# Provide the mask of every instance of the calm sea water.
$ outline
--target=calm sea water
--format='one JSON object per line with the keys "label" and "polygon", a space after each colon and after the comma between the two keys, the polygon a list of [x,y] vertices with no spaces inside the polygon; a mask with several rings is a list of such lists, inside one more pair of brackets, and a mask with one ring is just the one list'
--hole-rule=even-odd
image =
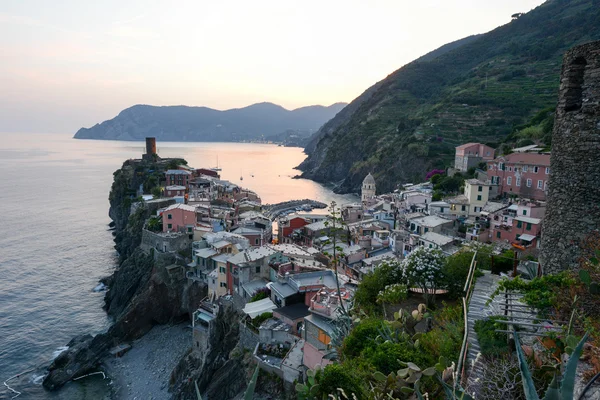
{"label": "calm sea water", "polygon": [[[40,387],[44,367],[73,336],[84,333],[96,334],[107,329],[110,323],[102,308],[103,294],[92,291],[100,278],[111,273],[117,263],[111,234],[108,230],[108,196],[113,173],[125,159],[139,157],[143,151],[143,142],[73,140],[70,135],[36,134],[0,134],[0,203],[2,210],[0,236],[0,382],[27,370],[34,369],[8,383],[23,394],[19,398],[95,399],[107,396],[107,382],[99,378],[89,378],[68,385],[57,393],[47,393]],[[326,202],[335,200],[339,203],[355,201],[354,196],[340,196],[312,181],[290,179],[299,172],[294,169],[305,157],[301,149],[259,144],[213,143],[158,143],[159,155],[166,157],[185,157],[193,167],[215,167],[218,159],[222,177],[259,192],[265,204],[293,199],[310,198]],[[15,395],[0,384],[0,400]]]}

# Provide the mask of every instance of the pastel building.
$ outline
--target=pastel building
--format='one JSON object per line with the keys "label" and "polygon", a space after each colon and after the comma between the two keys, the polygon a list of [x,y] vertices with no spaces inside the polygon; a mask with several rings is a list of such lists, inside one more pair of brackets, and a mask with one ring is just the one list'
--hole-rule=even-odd
{"label": "pastel building", "polygon": [[364,179],[362,183],[361,197],[362,203],[368,202],[374,198],[376,194],[376,183],[374,177],[369,173]]}
{"label": "pastel building", "polygon": [[489,146],[478,143],[469,143],[456,147],[455,154],[455,164],[454,168],[459,171],[466,171],[472,167],[476,167],[479,163],[495,159],[494,158],[495,150]]}
{"label": "pastel building", "polygon": [[498,185],[498,193],[504,196],[515,195],[522,198],[537,200],[545,200],[550,176],[550,154],[522,153],[513,153],[508,155],[502,156],[488,162],[488,178],[492,184]]}
{"label": "pastel building", "polygon": [[188,205],[177,203],[179,204],[174,204],[165,209],[162,213],[163,225],[163,232],[179,232],[184,231],[192,233],[197,222],[196,212],[196,208]]}

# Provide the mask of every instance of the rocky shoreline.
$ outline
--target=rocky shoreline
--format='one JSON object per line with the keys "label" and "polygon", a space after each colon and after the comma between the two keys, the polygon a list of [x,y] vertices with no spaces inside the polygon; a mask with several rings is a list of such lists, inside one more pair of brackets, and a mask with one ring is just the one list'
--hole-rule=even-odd
{"label": "rocky shoreline", "polygon": [[153,327],[147,334],[132,343],[132,349],[121,357],[117,358],[109,356],[104,359],[101,366],[112,381],[113,390],[116,398],[125,400],[144,399],[152,399],[157,400],[168,399],[172,396],[168,391],[171,372],[189,349],[191,340],[191,328],[189,324],[184,323],[172,326],[166,325]]}

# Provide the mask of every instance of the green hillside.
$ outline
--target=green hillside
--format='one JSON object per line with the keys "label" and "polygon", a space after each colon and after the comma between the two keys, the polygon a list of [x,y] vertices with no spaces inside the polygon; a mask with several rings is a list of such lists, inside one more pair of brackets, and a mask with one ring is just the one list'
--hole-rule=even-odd
{"label": "green hillside", "polygon": [[471,141],[499,143],[517,127],[527,123],[540,110],[556,105],[563,52],[575,45],[600,39],[600,0],[550,0],[528,13],[492,31],[437,50],[399,69],[366,91],[317,132],[307,150],[309,157],[300,167],[305,177],[324,182],[335,182],[339,192],[357,191],[364,176],[369,172],[373,173],[382,192],[392,190],[399,183],[422,180],[428,170],[452,165],[455,146]]}

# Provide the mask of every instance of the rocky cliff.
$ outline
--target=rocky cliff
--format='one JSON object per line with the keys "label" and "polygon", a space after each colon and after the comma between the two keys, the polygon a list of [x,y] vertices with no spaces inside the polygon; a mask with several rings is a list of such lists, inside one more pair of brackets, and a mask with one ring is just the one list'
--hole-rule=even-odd
{"label": "rocky cliff", "polygon": [[600,39],[600,2],[596,0],[549,0],[537,8],[490,32],[447,45],[404,66],[367,90],[319,130],[306,148],[308,157],[302,164],[303,177],[326,183],[336,183],[338,192],[357,192],[365,175],[370,172],[376,177],[378,190],[390,191],[399,183],[422,180],[430,169],[452,166],[455,146],[472,141],[490,144],[495,147],[507,135],[542,109],[555,106],[561,65],[560,60],[565,51],[574,45]]}
{"label": "rocky cliff", "polygon": [[74,137],[80,139],[141,140],[150,135],[162,141],[239,141],[260,139],[289,130],[314,132],[322,125],[337,114],[347,104],[336,103],[327,107],[318,105],[289,110],[271,103],[261,103],[242,108],[221,111],[203,107],[171,106],[160,107],[147,105],[136,105],[121,111],[117,117],[88,128],[81,128]]}
{"label": "rocky cliff", "polygon": [[130,212],[137,188],[141,185],[153,185],[154,174],[170,167],[167,163],[152,163],[128,161],[114,174],[115,178],[109,198],[111,205],[110,215],[115,225],[115,246],[120,253],[121,263],[113,275],[106,280],[109,286],[105,299],[106,310],[116,320],[107,332],[96,336],[82,335],[72,340],[68,345],[69,349],[58,356],[49,367],[49,372],[43,382],[44,387],[50,390],[57,389],[70,380],[94,370],[111,347],[137,339],[150,330],[153,325],[179,322],[188,319],[199,303],[207,295],[207,287],[196,283],[191,285],[184,278],[171,276],[164,266],[180,262],[175,255],[169,257],[161,256],[157,262],[151,252],[144,251],[139,247],[144,220],[150,215],[152,208],[142,203],[137,204],[133,213]]}

